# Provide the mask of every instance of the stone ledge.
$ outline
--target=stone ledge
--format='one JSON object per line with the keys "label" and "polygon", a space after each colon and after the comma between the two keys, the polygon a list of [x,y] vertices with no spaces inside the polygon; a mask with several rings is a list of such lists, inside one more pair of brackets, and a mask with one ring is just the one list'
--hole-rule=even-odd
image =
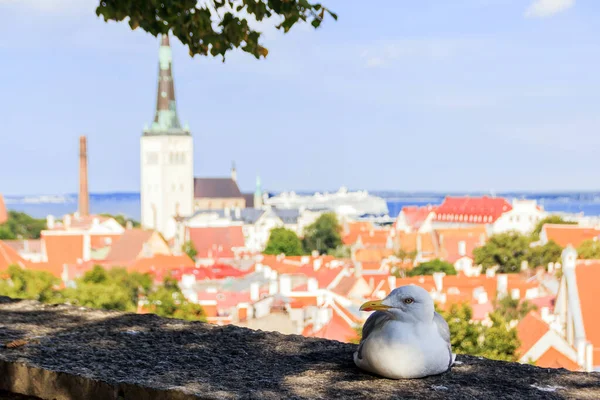
{"label": "stone ledge", "polygon": [[600,399],[600,373],[575,373],[564,370],[546,369],[467,356],[458,356],[459,363],[450,373],[424,379],[399,381],[383,379],[362,372],[354,366],[351,356],[357,346],[332,341],[257,331],[231,326],[222,327],[201,323],[162,318],[152,315],[141,315],[99,311],[62,305],[54,306],[0,297],[0,343],[4,344],[19,339],[30,339],[29,343],[19,347],[0,347],[0,390],[45,399],[262,399],[387,399],[391,398],[466,399],[492,398],[497,399]]}

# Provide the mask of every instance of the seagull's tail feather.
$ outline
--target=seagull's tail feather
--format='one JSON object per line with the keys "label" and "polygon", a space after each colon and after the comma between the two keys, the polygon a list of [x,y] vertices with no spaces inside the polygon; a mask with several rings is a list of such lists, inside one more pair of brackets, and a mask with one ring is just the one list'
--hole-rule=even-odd
{"label": "seagull's tail feather", "polygon": [[451,366],[454,365],[456,358],[457,355],[453,353],[452,352],[451,361]]}

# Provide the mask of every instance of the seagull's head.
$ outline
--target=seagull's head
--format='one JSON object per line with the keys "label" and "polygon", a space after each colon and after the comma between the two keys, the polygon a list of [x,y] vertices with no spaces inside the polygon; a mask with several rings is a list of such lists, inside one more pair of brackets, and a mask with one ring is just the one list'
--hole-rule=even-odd
{"label": "seagull's head", "polygon": [[360,307],[360,311],[384,311],[392,315],[394,319],[405,321],[429,321],[433,318],[434,308],[434,304],[432,298],[426,290],[418,286],[412,285],[407,285],[395,289],[383,300],[367,302]]}

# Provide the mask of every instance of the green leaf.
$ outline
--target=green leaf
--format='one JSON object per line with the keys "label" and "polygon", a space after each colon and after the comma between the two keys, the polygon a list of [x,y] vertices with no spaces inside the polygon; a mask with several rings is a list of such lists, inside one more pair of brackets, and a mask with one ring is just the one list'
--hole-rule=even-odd
{"label": "green leaf", "polygon": [[[259,40],[260,33],[248,26],[247,14],[252,15],[258,22],[276,15],[282,22],[275,26],[287,33],[298,21],[306,22],[310,17],[310,23],[316,28],[322,24],[323,18],[315,13],[326,9],[320,4],[313,4],[308,0],[243,0],[236,2],[229,0],[215,0],[211,3],[200,3],[196,0],[173,0],[169,1],[147,0],[101,0],[96,10],[96,15],[103,18],[105,22],[126,20],[132,29],[139,28],[155,36],[170,32],[181,41],[184,46],[188,47],[191,56],[198,55],[224,56],[228,52],[237,48],[258,58],[267,56],[268,50],[262,46]],[[233,11],[221,17],[217,10],[229,5]],[[338,16],[327,10],[336,21]],[[219,21],[218,26],[214,26],[214,21]]]}

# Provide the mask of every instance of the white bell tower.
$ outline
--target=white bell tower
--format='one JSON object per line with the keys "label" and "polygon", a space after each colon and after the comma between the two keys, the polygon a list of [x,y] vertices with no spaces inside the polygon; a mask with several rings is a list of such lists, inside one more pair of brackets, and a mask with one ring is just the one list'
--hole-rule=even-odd
{"label": "white bell tower", "polygon": [[182,128],[177,115],[174,86],[172,71],[172,56],[168,35],[163,35],[159,52],[159,73],[156,114],[152,125],[144,130],[141,140],[141,223],[143,228],[158,230],[167,240],[174,238],[177,233],[176,216],[190,216],[193,211],[194,190],[193,185],[193,140],[188,127]]}

